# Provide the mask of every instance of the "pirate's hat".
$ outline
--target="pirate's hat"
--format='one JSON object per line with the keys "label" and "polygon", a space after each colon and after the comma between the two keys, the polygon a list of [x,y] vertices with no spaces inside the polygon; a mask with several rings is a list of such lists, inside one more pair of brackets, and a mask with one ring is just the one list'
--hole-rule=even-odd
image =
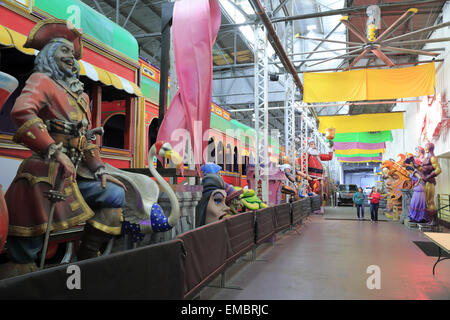
{"label": "pirate's hat", "polygon": [[63,38],[73,43],[74,47],[74,56],[77,60],[81,59],[83,46],[81,40],[82,34],[82,30],[76,28],[71,22],[60,19],[47,19],[39,22],[34,26],[30,32],[24,45],[25,48],[32,48],[37,50],[41,50],[52,40],[56,38]]}

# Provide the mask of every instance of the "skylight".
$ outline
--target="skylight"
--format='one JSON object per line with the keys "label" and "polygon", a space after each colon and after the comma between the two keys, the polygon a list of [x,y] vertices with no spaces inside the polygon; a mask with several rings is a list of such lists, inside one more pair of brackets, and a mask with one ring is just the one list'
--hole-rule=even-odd
{"label": "skylight", "polygon": [[[236,1],[228,0],[219,0],[220,4],[222,7],[233,21],[232,22],[236,24],[246,23],[248,21],[242,11],[249,15],[254,15],[255,13],[248,0],[234,0]],[[248,42],[248,43],[253,49],[254,41],[254,29],[250,26],[241,26],[238,28]],[[268,55],[269,57],[273,56],[275,52],[272,47],[268,44]]]}

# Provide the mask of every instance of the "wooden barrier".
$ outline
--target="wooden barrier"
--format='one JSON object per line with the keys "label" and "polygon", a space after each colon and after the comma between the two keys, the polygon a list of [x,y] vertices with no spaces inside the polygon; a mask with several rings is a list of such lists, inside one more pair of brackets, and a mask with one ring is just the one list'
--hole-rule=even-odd
{"label": "wooden barrier", "polygon": [[311,201],[311,211],[314,212],[320,210],[322,204],[321,201],[321,197],[318,195],[310,197]]}
{"label": "wooden barrier", "polygon": [[255,245],[255,213],[252,211],[236,215],[225,220],[226,226],[229,242],[231,248],[232,254],[227,260],[227,264],[231,264],[235,262],[238,258],[245,254],[252,249]]}
{"label": "wooden barrier", "polygon": [[288,204],[284,204],[278,205],[274,207],[275,227],[275,232],[279,232],[290,227],[291,223],[291,204],[287,203]]}
{"label": "wooden barrier", "polygon": [[106,256],[74,263],[81,269],[82,277],[81,284],[82,290],[68,290],[66,284],[67,277],[67,264],[18,277],[0,281],[0,298],[7,299],[169,299],[189,299],[195,297],[201,289],[220,274],[225,278],[225,270],[239,258],[269,239],[276,233],[299,223],[311,213],[311,202],[315,206],[317,201],[309,197],[295,202],[243,213],[191,230],[180,235],[174,240]]}
{"label": "wooden barrier", "polygon": [[258,245],[265,241],[273,236],[275,232],[274,209],[273,207],[269,207],[255,211],[256,218],[255,225],[255,243]]}
{"label": "wooden barrier", "polygon": [[0,280],[0,299],[18,299],[23,300],[38,299],[92,299],[96,300],[103,299],[182,299],[184,291],[185,268],[183,245],[182,240],[173,240],[157,244],[96,258],[50,268],[16,277]]}
{"label": "wooden barrier", "polygon": [[233,255],[230,248],[229,239],[226,230],[226,222],[222,220],[186,232],[176,237],[182,240],[186,251],[185,268],[185,279],[184,298],[188,299],[193,297],[206,285],[218,275],[226,268],[227,259]]}

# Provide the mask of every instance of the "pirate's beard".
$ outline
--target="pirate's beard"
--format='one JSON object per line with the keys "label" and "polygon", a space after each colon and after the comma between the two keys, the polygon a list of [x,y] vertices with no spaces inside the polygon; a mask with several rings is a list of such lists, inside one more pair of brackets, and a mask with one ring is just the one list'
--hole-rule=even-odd
{"label": "pirate's beard", "polygon": [[76,76],[72,75],[71,77],[66,76],[63,80],[71,91],[78,94],[78,95],[83,93],[84,91],[84,85]]}

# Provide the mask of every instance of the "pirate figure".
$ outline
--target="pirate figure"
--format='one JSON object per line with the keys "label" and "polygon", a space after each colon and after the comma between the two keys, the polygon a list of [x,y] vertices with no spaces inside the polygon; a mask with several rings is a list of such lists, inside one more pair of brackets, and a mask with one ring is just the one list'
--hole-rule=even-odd
{"label": "pirate figure", "polygon": [[[9,214],[9,223],[7,243],[9,260],[6,269],[7,277],[36,270],[35,262],[43,246],[45,232],[66,229],[86,221],[81,244],[77,254],[79,260],[98,256],[100,247],[113,236],[121,234],[122,208],[125,203],[125,187],[121,182],[105,173],[104,165],[101,160],[98,146],[92,143],[93,137],[90,120],[89,98],[83,91],[83,84],[79,79],[80,68],[78,61],[82,56],[81,31],[75,28],[67,21],[55,19],[48,19],[38,23],[30,32],[24,47],[40,50],[35,60],[34,72],[27,81],[11,112],[11,117],[18,128],[13,141],[24,145],[32,150],[32,156],[24,160],[20,166],[15,177],[5,196]],[[48,196],[49,192],[57,188],[66,199],[59,202],[51,202]],[[49,211],[54,212],[52,221],[49,221]],[[0,274],[0,278],[5,276],[5,269]]]}

